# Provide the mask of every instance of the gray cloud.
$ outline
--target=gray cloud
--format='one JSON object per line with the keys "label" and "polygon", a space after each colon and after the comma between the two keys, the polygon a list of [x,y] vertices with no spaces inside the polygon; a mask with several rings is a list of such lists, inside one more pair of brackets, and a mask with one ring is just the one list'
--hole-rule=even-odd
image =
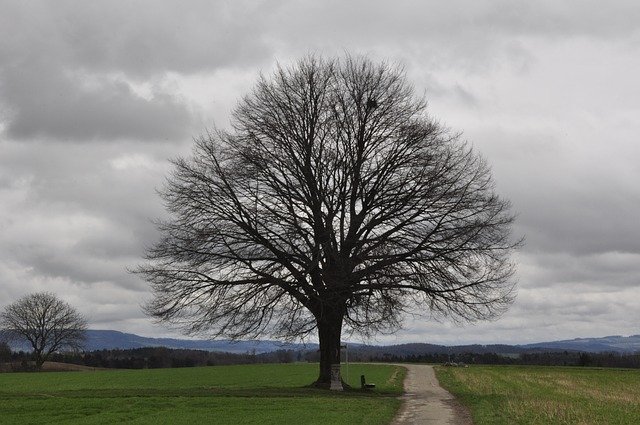
{"label": "gray cloud", "polygon": [[522,34],[541,35],[545,37],[574,36],[582,36],[594,38],[626,37],[638,31],[637,23],[640,18],[640,11],[634,1],[618,1],[612,2],[603,8],[602,3],[594,0],[557,2],[550,0],[535,3],[523,2],[502,1],[499,6],[485,9],[479,20],[484,26],[493,28],[508,34]]}
{"label": "gray cloud", "polygon": [[176,97],[166,93],[156,92],[147,99],[138,96],[125,81],[113,81],[104,79],[91,87],[84,86],[81,78],[65,74],[55,69],[48,69],[44,63],[38,69],[29,64],[29,68],[4,70],[4,88],[0,91],[3,103],[8,106],[10,118],[6,128],[6,136],[17,140],[50,139],[77,141],[109,140],[126,138],[144,140],[172,140],[186,138],[192,119],[190,109]]}
{"label": "gray cloud", "polygon": [[160,184],[168,168],[167,151],[176,152],[176,146],[169,144],[155,144],[150,152],[143,155],[135,144],[123,142],[98,145],[66,144],[62,142],[46,142],[26,144],[16,142],[0,144],[5,155],[0,156],[0,181],[7,181],[5,188],[0,190],[0,258],[37,275],[66,279],[70,284],[90,286],[107,282],[124,290],[140,291],[146,288],[138,278],[127,273],[125,269],[138,263],[145,245],[157,237],[151,218],[164,215],[154,187]]}
{"label": "gray cloud", "polygon": [[[80,4],[73,2],[61,2],[55,5],[45,2],[22,3],[4,2],[0,19],[0,120],[5,122],[6,137],[22,140],[38,138],[79,141],[122,139],[162,140],[183,139],[193,133],[192,123],[197,113],[185,100],[160,83],[172,72],[201,72],[232,64],[236,66],[269,53],[255,31],[259,30],[259,9],[239,2],[229,6],[204,3],[187,6],[176,3],[160,8],[152,2],[130,4],[125,2]],[[245,5],[257,15],[249,20],[233,19]],[[134,89],[139,82],[153,84],[144,97]]]}
{"label": "gray cloud", "polygon": [[[433,2],[429,4],[419,0],[404,2],[403,7],[390,8],[383,2],[373,3],[362,0],[351,3],[336,16],[336,26],[345,31],[351,30],[347,23],[354,22],[353,17],[361,16],[356,25],[380,31],[383,38],[387,38],[394,33],[414,39],[421,36],[428,36],[440,39],[450,39],[463,38],[468,42],[475,43],[468,36],[472,34],[483,35],[483,39],[497,39],[497,35],[534,35],[546,38],[552,38],[559,35],[570,36],[582,35],[596,38],[614,36],[625,36],[638,31],[637,23],[640,12],[632,0],[611,2],[611,6],[603,9],[598,1],[568,1],[560,3],[549,0],[535,2],[502,0],[498,1],[476,1],[472,2],[461,0],[451,1],[444,5],[439,2]],[[339,8],[340,1],[334,1],[332,5],[326,5],[326,12]]]}
{"label": "gray cloud", "polygon": [[284,64],[310,51],[332,55],[349,51],[402,62],[419,92],[425,90],[434,117],[460,131],[492,165],[499,192],[511,200],[519,215],[514,233],[527,235],[527,244],[518,255],[519,299],[501,320],[464,327],[427,320],[408,321],[406,331],[379,340],[390,342],[519,342],[614,333],[636,333],[638,319],[634,302],[640,295],[640,228],[637,223],[640,200],[637,133],[640,92],[635,82],[640,63],[640,8],[633,1],[619,1],[603,6],[593,1],[544,2],[480,1],[425,2],[414,0],[392,5],[370,1],[188,2],[0,2],[0,292],[0,306],[32,290],[52,290],[90,314],[92,326],[159,335],[165,332],[152,327],[138,307],[149,295],[144,283],[125,271],[139,261],[145,247],[158,237],[150,220],[165,213],[155,191],[169,170],[167,159],[189,152],[190,136],[202,132],[203,122],[225,126],[226,115],[260,69],[268,73],[277,60]]}
{"label": "gray cloud", "polygon": [[[478,149],[488,158],[494,169],[500,189],[509,195],[518,214],[517,230],[527,236],[527,250],[531,252],[568,254],[578,256],[586,256],[609,252],[640,253],[640,229],[637,225],[637,216],[640,205],[640,189],[636,183],[640,177],[640,170],[631,159],[637,156],[637,148],[632,136],[621,133],[615,140],[587,138],[568,139],[551,128],[543,129],[543,122],[539,130],[525,129],[512,131],[498,126],[489,126],[468,136],[479,144]],[[600,120],[603,128],[615,129],[615,124],[603,115]]]}
{"label": "gray cloud", "polygon": [[0,20],[4,38],[2,51],[8,52],[14,57],[29,55],[54,59],[68,66],[77,66],[84,70],[103,72],[123,72],[128,75],[142,77],[169,72],[189,73],[207,71],[226,65],[238,66],[251,64],[271,54],[270,40],[264,38],[266,19],[270,13],[270,5],[247,1],[225,2],[193,1],[187,5],[178,1],[165,2],[161,5],[149,0],[132,3],[124,1],[80,3],[71,0],[52,3],[44,1],[26,3],[2,1],[3,16]]}
{"label": "gray cloud", "polygon": [[353,1],[346,3],[334,0],[327,2],[300,1],[283,3],[273,14],[272,21],[287,22],[287,25],[276,25],[272,31],[276,39],[285,40],[289,51],[294,50],[298,56],[311,48],[340,54],[341,49],[353,49],[409,62],[418,57],[421,64],[433,70],[457,67],[472,73],[483,72],[506,63],[524,70],[535,57],[535,52],[525,47],[526,39],[539,39],[549,42],[572,37],[584,37],[600,40],[616,39],[626,41],[632,36],[638,36],[638,22],[640,11],[633,0],[615,1],[604,8],[597,1],[541,2],[508,1],[472,1],[426,2],[418,0],[403,1],[400,5],[390,6],[387,2]]}

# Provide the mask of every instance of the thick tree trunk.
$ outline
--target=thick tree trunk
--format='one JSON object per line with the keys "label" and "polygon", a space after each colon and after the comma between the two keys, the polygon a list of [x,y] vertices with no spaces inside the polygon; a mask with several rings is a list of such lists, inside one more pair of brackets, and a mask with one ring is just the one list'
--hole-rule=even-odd
{"label": "thick tree trunk", "polygon": [[340,370],[340,347],[343,316],[343,312],[329,311],[325,310],[317,320],[320,350],[320,367],[319,376],[316,382],[317,386],[335,389],[342,389]]}

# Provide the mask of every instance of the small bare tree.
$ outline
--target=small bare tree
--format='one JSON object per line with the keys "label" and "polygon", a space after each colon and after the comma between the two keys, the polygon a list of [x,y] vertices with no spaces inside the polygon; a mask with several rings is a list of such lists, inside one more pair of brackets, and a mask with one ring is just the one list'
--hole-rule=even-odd
{"label": "small bare tree", "polygon": [[233,132],[216,131],[197,140],[192,158],[175,160],[175,170],[161,193],[172,218],[158,225],[163,237],[147,254],[148,262],[139,269],[156,294],[146,310],[159,320],[178,325],[188,333],[239,338],[267,335],[289,338],[305,336],[317,329],[321,353],[319,386],[339,380],[340,343],[343,330],[367,335],[397,329],[405,312],[447,315],[467,320],[492,318],[504,311],[512,300],[512,266],[508,259],[515,245],[509,236],[512,219],[508,202],[495,195],[489,167],[470,147],[427,116],[425,100],[416,97],[400,68],[383,63],[377,64],[365,58],[324,59],[309,56],[290,68],[279,68],[271,78],[261,77],[253,91],[241,101],[233,114]]}
{"label": "small bare tree", "polygon": [[65,302],[57,298],[53,293],[41,292],[25,296],[7,307],[0,315],[0,326],[9,340],[26,341],[31,345],[36,366],[39,371],[43,364],[53,352],[63,349],[80,349],[85,341],[86,321],[75,309]]}

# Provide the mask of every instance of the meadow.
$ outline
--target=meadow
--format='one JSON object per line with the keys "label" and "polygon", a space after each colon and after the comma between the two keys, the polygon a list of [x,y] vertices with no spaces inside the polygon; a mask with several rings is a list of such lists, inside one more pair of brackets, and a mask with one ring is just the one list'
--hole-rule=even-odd
{"label": "meadow", "polygon": [[441,385],[457,397],[460,402],[469,408],[476,425],[526,424],[539,425],[583,424],[623,425],[640,423],[640,370],[536,366],[472,366],[468,368],[454,368],[436,367],[436,373]]}
{"label": "meadow", "polygon": [[[349,384],[355,388],[339,394],[307,386],[317,377],[318,364],[299,363],[201,367],[191,368],[130,370],[109,370],[80,372],[0,373],[0,424],[108,424],[117,423],[140,424],[197,424],[204,423],[227,424],[286,424],[291,423],[320,424],[389,424],[400,405],[397,395],[401,395],[405,369],[393,366],[358,364],[349,365]],[[360,374],[366,374],[367,381],[377,383],[374,391],[359,391]]]}

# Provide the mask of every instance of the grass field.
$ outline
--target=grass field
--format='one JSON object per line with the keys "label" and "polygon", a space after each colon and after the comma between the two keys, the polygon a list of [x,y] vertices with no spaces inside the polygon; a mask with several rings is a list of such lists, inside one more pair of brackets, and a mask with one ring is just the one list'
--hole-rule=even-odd
{"label": "grass field", "polygon": [[470,409],[476,425],[523,424],[541,425],[546,424],[591,424],[640,424],[640,370],[555,367],[499,366],[472,366],[468,368],[451,368],[437,367],[436,372],[440,383]]}
{"label": "grass field", "polygon": [[365,392],[353,390],[338,394],[305,386],[311,383],[317,375],[318,364],[290,364],[286,365],[249,365],[170,369],[132,370],[114,370],[83,372],[0,373],[0,424],[107,424],[118,423],[141,424],[258,424],[388,424],[401,403],[396,397],[401,394],[404,369],[391,366],[350,364],[349,369],[349,384],[359,388],[359,376],[365,374],[368,381],[377,383],[376,391]]}

